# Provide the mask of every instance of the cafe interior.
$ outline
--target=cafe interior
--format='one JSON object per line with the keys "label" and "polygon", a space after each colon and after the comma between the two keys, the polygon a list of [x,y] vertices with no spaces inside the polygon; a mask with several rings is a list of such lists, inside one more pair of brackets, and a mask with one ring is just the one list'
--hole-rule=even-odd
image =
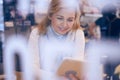
{"label": "cafe interior", "polygon": [[[64,61],[63,65],[61,65],[61,67],[56,74],[64,76],[70,74],[71,74],[78,77],[80,79],[62,79],[64,78],[58,79],[54,79],[56,80],[120,80],[120,28],[120,0],[77,0],[80,6],[80,27],[82,27],[84,33],[85,39],[85,53],[84,51],[85,57],[85,61],[81,62],[83,61],[78,62],[73,60],[73,62],[69,60]],[[28,60],[29,53],[25,55],[24,47],[19,47],[25,42],[22,42],[22,39],[28,41],[31,31],[38,26],[40,21],[46,16],[48,6],[51,0],[0,0],[0,80],[53,80],[53,79],[40,79],[36,76],[32,74],[30,64],[29,64],[31,60]],[[111,20],[109,20],[105,21],[104,15],[106,15],[108,14]],[[10,39],[13,35],[21,38],[15,39]],[[67,71],[65,74],[65,70],[68,70],[69,68],[73,69],[73,67],[75,71]],[[109,14],[115,15],[114,16],[113,20]],[[16,50],[18,50],[18,54],[16,54]],[[108,13],[104,14],[105,10]],[[8,55],[3,55],[7,53],[8,50]],[[21,55],[26,57],[21,58]],[[14,60],[10,58],[13,56]],[[28,64],[27,69],[25,63],[26,64]],[[86,68],[88,69],[83,70],[81,69]],[[7,46],[7,45],[12,45],[8,47]],[[46,78],[48,74],[47,73]],[[24,9],[26,10],[21,10]],[[3,59],[6,58],[8,59]]]}

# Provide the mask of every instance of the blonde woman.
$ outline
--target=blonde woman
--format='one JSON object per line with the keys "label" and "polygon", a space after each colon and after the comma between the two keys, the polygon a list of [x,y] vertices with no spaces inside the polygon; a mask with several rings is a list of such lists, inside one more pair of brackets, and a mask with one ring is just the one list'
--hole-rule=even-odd
{"label": "blonde woman", "polygon": [[[85,43],[84,34],[80,26],[79,20],[80,16],[79,5],[77,1],[78,0],[71,0],[74,2],[72,2],[68,0],[52,0],[49,7],[48,12],[48,13],[44,19],[41,22],[37,28],[33,29],[30,35],[29,42],[30,51],[34,58],[33,60],[34,66],[36,69],[40,69],[47,72],[52,73],[56,73],[57,69],[62,62],[64,58],[68,57],[83,60],[84,58],[84,51]],[[71,2],[70,4],[68,3]],[[74,4],[76,5],[73,5]]]}

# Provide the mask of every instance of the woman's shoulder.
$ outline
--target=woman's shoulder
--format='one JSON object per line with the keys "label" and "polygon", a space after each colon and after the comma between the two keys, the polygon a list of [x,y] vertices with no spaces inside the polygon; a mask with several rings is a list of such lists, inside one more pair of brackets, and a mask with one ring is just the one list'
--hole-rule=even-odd
{"label": "woman's shoulder", "polygon": [[39,38],[38,28],[33,28],[31,31],[29,38],[29,40],[36,40],[34,39]]}
{"label": "woman's shoulder", "polygon": [[37,34],[35,35],[39,34],[39,32],[38,27],[36,27],[32,29],[31,34]]}
{"label": "woman's shoulder", "polygon": [[76,30],[76,33],[79,34],[83,35],[84,33],[82,28],[80,28]]}

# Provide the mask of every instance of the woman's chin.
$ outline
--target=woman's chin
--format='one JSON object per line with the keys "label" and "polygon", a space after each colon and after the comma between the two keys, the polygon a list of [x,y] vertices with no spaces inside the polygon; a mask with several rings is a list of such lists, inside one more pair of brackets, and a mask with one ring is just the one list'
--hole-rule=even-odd
{"label": "woman's chin", "polygon": [[60,32],[57,34],[64,35],[68,32]]}

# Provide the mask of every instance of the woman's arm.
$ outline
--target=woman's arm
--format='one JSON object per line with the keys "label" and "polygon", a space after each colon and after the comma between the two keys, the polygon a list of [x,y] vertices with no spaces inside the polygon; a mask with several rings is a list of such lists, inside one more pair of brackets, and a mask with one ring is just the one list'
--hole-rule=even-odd
{"label": "woman's arm", "polygon": [[84,59],[85,54],[84,56],[85,45],[85,41],[84,32],[82,30],[78,30],[76,31],[75,40],[75,47],[76,51],[75,52],[75,56],[74,57],[81,60],[85,60]]}
{"label": "woman's arm", "polygon": [[32,57],[33,61],[33,67],[36,69],[40,69],[39,56],[39,50],[38,39],[39,41],[38,29],[36,28],[34,29],[33,29],[30,35],[28,43],[28,47],[29,49],[30,55],[32,55],[33,59]]}

